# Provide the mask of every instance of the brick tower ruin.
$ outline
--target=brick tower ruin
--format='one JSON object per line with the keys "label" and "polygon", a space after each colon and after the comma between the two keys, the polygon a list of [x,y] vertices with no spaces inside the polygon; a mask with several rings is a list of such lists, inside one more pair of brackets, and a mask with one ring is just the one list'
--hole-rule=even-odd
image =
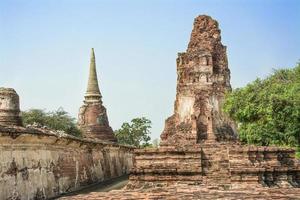
{"label": "brick tower ruin", "polygon": [[215,140],[219,141],[234,140],[237,136],[233,122],[226,118],[221,111],[221,106],[226,92],[231,90],[230,79],[230,72],[228,65],[226,51],[226,47],[221,44],[221,32],[218,26],[218,22],[207,16],[200,16],[195,19],[190,41],[186,53],[178,53],[177,64],[177,89],[174,113],[171,117],[166,120],[165,129],[161,136],[161,145],[175,145],[173,144],[190,145],[209,140]]}
{"label": "brick tower ruin", "polygon": [[217,21],[206,15],[201,15],[196,18],[186,53],[179,53],[177,60],[177,89],[174,114],[166,120],[165,128],[161,136],[161,146],[157,148],[135,149],[134,166],[127,189],[158,187],[187,183],[193,185],[218,189],[270,187],[289,188],[300,187],[300,167],[298,162],[295,158],[295,150],[290,148],[266,147],[240,145],[238,141],[234,123],[223,114],[221,108],[225,93],[231,89],[230,82],[230,73],[227,62],[226,47],[222,45],[220,32]]}
{"label": "brick tower ruin", "polygon": [[107,116],[106,109],[103,105],[102,100],[102,96],[100,92],[98,83],[95,58],[94,49],[92,48],[91,52],[89,76],[87,90],[84,97],[84,105],[80,107],[78,118],[78,126],[82,131],[84,137],[89,138],[115,142],[117,141],[113,133],[112,129],[109,125],[108,117]]}

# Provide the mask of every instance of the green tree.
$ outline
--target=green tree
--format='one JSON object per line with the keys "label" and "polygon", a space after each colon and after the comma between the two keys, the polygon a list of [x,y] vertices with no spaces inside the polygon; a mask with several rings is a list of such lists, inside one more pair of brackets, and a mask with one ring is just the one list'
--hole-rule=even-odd
{"label": "green tree", "polygon": [[55,111],[51,112],[46,112],[45,110],[37,109],[32,109],[25,111],[24,110],[21,114],[23,123],[25,126],[28,125],[33,124],[35,123],[40,125],[41,126],[46,126],[51,129],[57,130],[61,130],[67,133],[68,134],[75,136],[81,136],[81,133],[76,124],[75,118],[70,117],[67,112],[62,109],[64,108],[60,108]]}
{"label": "green tree", "polygon": [[298,147],[300,146],[300,63],[294,69],[283,69],[274,71],[272,75],[264,79],[258,79],[242,88],[236,89],[231,93],[227,94],[223,108],[228,115],[238,123],[239,136],[242,142],[260,145],[272,145]]}
{"label": "green tree", "polygon": [[126,122],[122,124],[121,128],[115,131],[115,134],[117,138],[119,143],[124,144],[131,145],[137,147],[145,147],[150,145],[149,141],[151,140],[150,136],[151,122],[150,120],[144,117],[140,118],[135,118],[131,120],[131,123]]}

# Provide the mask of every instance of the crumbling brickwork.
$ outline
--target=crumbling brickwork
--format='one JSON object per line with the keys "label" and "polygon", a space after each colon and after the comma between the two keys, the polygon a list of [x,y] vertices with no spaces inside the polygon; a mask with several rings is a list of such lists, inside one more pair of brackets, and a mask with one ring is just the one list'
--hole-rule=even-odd
{"label": "crumbling brickwork", "polygon": [[193,29],[188,47],[186,53],[178,53],[177,64],[177,90],[174,110],[174,114],[166,120],[165,128],[161,136],[161,145],[191,145],[202,142],[208,139],[211,140],[223,141],[236,139],[236,133],[234,123],[224,116],[221,110],[221,106],[226,92],[231,90],[230,81],[230,72],[228,65],[226,51],[226,47],[222,45],[220,31],[217,21],[208,16],[200,16],[195,19]]}

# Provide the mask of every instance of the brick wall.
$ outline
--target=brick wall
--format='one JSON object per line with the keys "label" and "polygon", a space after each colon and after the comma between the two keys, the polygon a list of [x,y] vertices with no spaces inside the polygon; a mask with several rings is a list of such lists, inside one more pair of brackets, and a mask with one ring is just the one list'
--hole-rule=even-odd
{"label": "brick wall", "polygon": [[132,154],[133,148],[112,143],[98,142],[91,140],[77,138],[63,134],[56,133],[52,131],[48,131],[18,127],[0,127],[0,199],[42,199],[54,197],[60,194],[77,190],[90,184],[97,183],[129,173],[129,171],[132,166]]}

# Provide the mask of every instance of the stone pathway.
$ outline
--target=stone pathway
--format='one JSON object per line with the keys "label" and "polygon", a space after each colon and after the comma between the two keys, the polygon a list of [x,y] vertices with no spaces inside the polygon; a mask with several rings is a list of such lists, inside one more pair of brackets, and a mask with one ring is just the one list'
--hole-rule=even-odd
{"label": "stone pathway", "polygon": [[119,190],[123,188],[128,182],[128,176],[123,176],[125,177],[118,178],[111,182],[109,182],[102,184],[98,184],[72,193],[64,195],[65,196],[58,198],[61,199],[72,199],[78,196],[89,196],[93,193],[102,192],[107,192],[113,190]]}
{"label": "stone pathway", "polygon": [[234,190],[236,189],[228,190],[217,190],[205,188],[200,188],[199,186],[195,186],[185,185],[187,186],[174,187],[160,188],[156,188],[149,190],[146,189],[142,190],[113,190],[109,192],[93,192],[86,194],[82,194],[74,196],[61,198],[61,200],[103,200],[101,199],[110,200],[140,200],[144,199],[149,200],[182,200],[187,200],[202,199],[206,200],[211,199],[219,199],[232,200],[241,199],[248,200],[252,199],[267,200],[283,200],[287,199],[294,200],[300,199],[300,189],[266,188],[253,188]]}

